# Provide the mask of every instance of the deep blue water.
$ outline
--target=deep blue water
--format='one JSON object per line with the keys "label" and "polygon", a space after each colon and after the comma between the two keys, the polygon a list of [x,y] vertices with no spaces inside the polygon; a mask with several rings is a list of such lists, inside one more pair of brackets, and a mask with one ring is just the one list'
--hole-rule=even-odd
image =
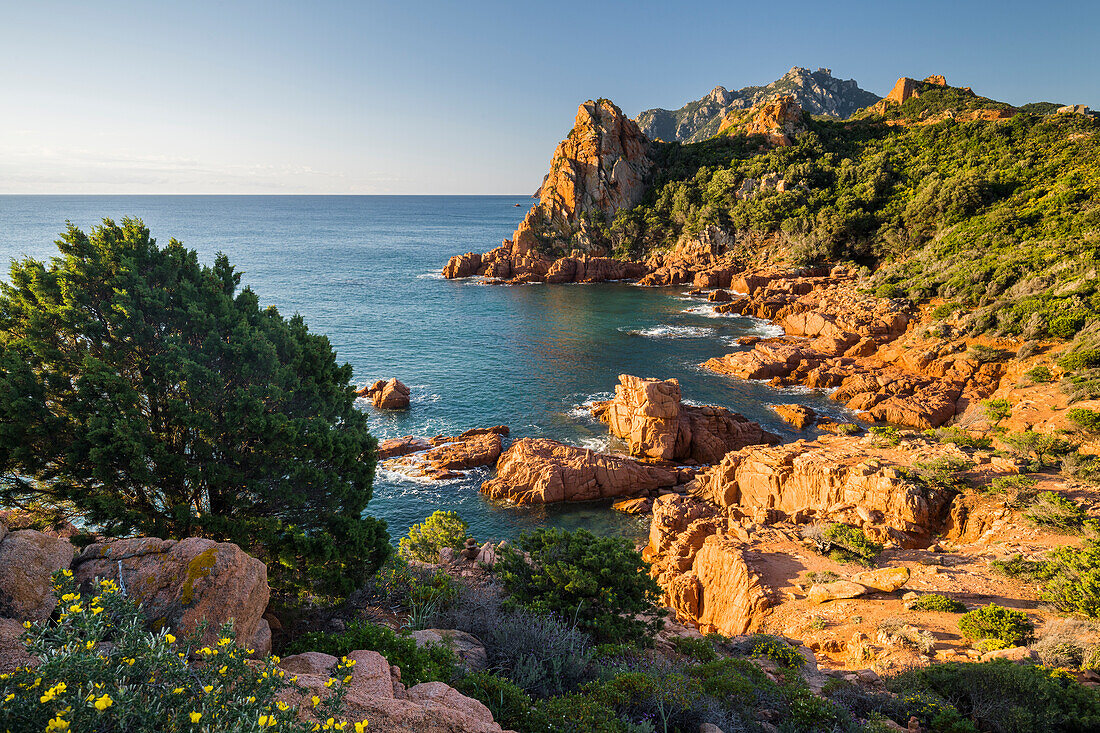
{"label": "deep blue water", "polygon": [[[341,360],[352,363],[357,384],[395,376],[412,388],[413,407],[406,413],[378,413],[365,404],[376,436],[453,434],[469,428],[507,424],[515,437],[544,436],[597,448],[617,447],[602,426],[577,407],[588,400],[609,397],[620,373],[678,379],[687,400],[726,406],[762,423],[775,432],[792,434],[767,405],[796,401],[838,416],[842,410],[821,393],[774,389],[701,371],[700,362],[735,349],[729,342],[738,336],[766,332],[766,324],[740,317],[716,317],[704,304],[683,298],[681,289],[646,289],[626,284],[505,286],[442,280],[438,274],[450,255],[471,251],[486,251],[510,235],[532,201],[528,197],[220,196],[0,196],[0,260],[26,256],[43,259],[56,253],[54,241],[68,220],[85,229],[105,217],[139,216],[163,244],[172,236],[198,251],[204,262],[223,250],[264,304],[275,304],[283,314],[302,313],[312,330],[328,334]],[[386,518],[395,537],[436,509],[457,509],[479,539],[512,537],[521,530],[544,524],[635,534],[641,530],[639,520],[624,517],[599,504],[529,509],[491,505],[476,490],[488,471],[473,471],[466,479],[442,483],[415,481],[380,470],[368,513]]]}

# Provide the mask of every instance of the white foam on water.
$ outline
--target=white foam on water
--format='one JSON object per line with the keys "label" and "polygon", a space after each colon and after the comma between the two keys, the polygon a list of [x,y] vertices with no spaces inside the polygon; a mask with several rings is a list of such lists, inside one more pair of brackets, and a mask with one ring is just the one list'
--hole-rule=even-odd
{"label": "white foam on water", "polygon": [[[442,280],[446,279],[441,272],[426,272],[428,273],[423,273],[416,276],[416,279],[427,280]],[[469,278],[460,278],[464,280]]]}
{"label": "white foam on water", "polygon": [[577,405],[566,411],[567,415],[576,419],[592,419],[591,408],[595,403],[610,400],[615,396],[613,392],[608,391],[595,393],[587,396],[584,401]]}
{"label": "white foam on water", "polygon": [[755,322],[749,331],[749,335],[759,336],[765,338],[773,338],[782,336],[786,333],[782,326],[760,319],[751,318]]}
{"label": "white foam on water", "polygon": [[682,339],[691,338],[702,338],[710,336],[714,329],[709,327],[683,326],[663,324],[643,329],[628,329],[622,326],[619,330],[628,334],[652,338]]}
{"label": "white foam on water", "polygon": [[588,437],[579,439],[579,446],[600,453],[611,453],[610,436],[601,436],[599,437]]}

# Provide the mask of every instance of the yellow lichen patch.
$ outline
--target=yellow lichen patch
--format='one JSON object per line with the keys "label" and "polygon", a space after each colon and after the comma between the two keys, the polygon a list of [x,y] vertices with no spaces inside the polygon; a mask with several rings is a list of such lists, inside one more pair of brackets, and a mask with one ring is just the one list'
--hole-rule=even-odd
{"label": "yellow lichen patch", "polygon": [[187,606],[192,602],[194,595],[194,582],[199,578],[207,576],[215,564],[217,551],[215,547],[211,547],[198,555],[190,561],[182,592],[182,603]]}

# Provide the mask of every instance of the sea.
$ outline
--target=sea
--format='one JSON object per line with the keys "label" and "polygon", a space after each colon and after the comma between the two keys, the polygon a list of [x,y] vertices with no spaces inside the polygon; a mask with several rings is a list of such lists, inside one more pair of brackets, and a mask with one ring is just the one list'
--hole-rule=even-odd
{"label": "sea", "polygon": [[[340,361],[352,364],[357,385],[395,376],[411,388],[411,409],[403,412],[376,411],[364,400],[358,401],[376,437],[452,435],[471,428],[508,425],[512,438],[545,437],[598,450],[622,452],[626,447],[589,415],[587,404],[611,397],[619,374],[678,379],[686,402],[728,407],[790,439],[797,436],[770,408],[780,403],[800,403],[841,419],[846,412],[823,391],[778,388],[706,372],[699,367],[708,358],[738,350],[737,337],[779,335],[780,328],[754,318],[718,315],[710,304],[685,294],[686,288],[644,288],[628,283],[505,286],[472,279],[448,281],[439,274],[450,256],[471,251],[485,252],[509,237],[533,201],[527,196],[32,196],[0,195],[0,257],[5,263],[22,257],[45,259],[57,254],[55,241],[69,222],[86,229],[107,218],[139,217],[162,245],[172,237],[195,249],[206,264],[223,251],[264,305],[275,305],[283,315],[302,314],[312,331],[327,334]],[[457,510],[478,541],[506,539],[546,525],[640,538],[647,531],[647,520],[616,513],[606,501],[531,508],[490,503],[479,494],[479,485],[491,475],[492,468],[470,470],[463,478],[443,481],[413,478],[379,467],[367,513],[386,520],[394,540],[437,509]]]}

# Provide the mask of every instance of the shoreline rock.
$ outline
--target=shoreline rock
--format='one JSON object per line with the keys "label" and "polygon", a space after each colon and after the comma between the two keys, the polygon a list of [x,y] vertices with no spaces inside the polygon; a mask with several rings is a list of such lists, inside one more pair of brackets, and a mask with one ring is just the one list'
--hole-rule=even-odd
{"label": "shoreline rock", "polygon": [[461,477],[460,470],[495,464],[503,450],[503,438],[511,432],[506,425],[468,430],[456,436],[446,436],[438,435],[428,439],[406,436],[384,442],[380,447],[379,454],[386,468],[413,476],[442,480]]}
{"label": "shoreline rock", "polygon": [[355,393],[361,397],[368,397],[376,409],[397,410],[404,410],[409,408],[410,404],[409,396],[410,392],[409,388],[394,377],[387,381],[379,380],[371,385],[362,388]]}
{"label": "shoreline rock", "polygon": [[542,438],[524,438],[513,443],[498,460],[496,477],[482,484],[481,492],[490,499],[523,505],[636,496],[650,490],[677,485],[679,476],[676,470],[643,464],[630,458],[600,453]]}

